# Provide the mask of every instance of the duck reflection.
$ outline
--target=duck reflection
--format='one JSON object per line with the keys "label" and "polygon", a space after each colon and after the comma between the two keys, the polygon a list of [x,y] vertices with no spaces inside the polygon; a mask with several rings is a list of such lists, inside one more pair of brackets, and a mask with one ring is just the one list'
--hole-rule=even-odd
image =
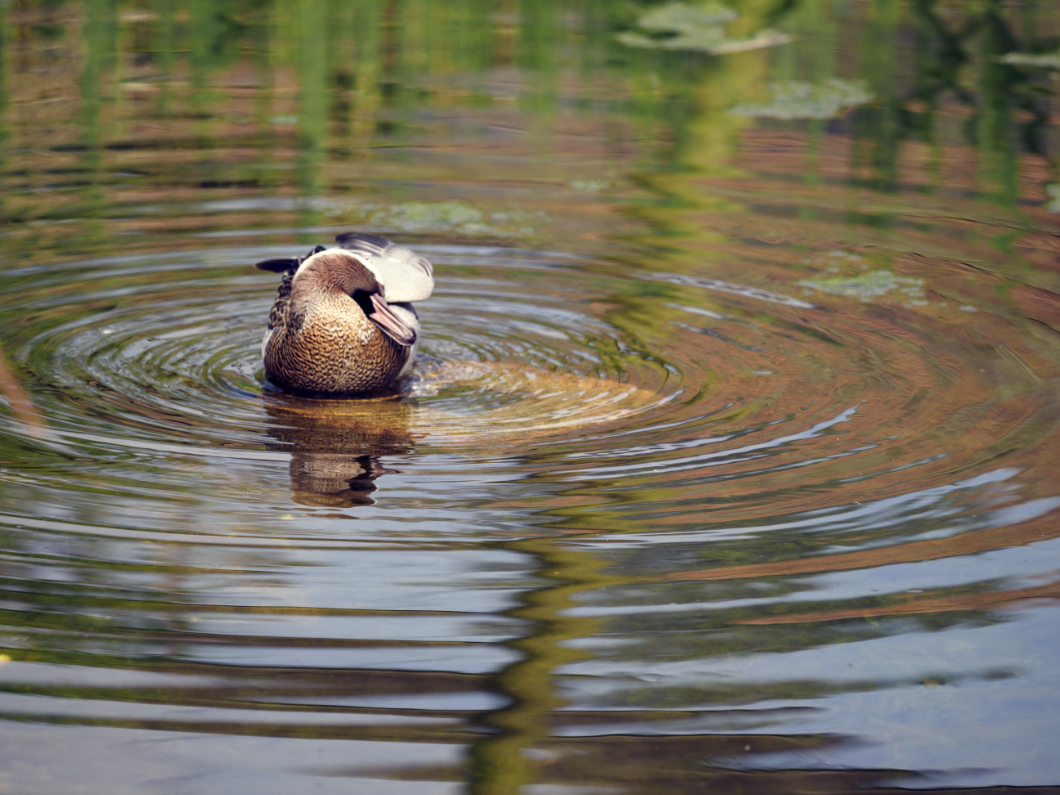
{"label": "duck reflection", "polygon": [[376,490],[375,481],[380,475],[395,471],[384,468],[381,460],[386,456],[404,454],[413,449],[409,428],[411,405],[400,398],[353,400],[335,400],[304,398],[280,394],[265,396],[264,402],[269,424],[268,432],[274,441],[266,444],[267,449],[291,453],[290,472],[292,498],[299,504],[316,506],[349,507],[374,504],[371,494]]}

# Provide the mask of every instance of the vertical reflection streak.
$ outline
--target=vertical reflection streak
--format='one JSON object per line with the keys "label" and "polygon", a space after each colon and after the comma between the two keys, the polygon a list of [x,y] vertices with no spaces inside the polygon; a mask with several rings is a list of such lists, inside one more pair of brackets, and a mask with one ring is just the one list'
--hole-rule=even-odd
{"label": "vertical reflection streak", "polygon": [[865,44],[862,54],[862,72],[866,75],[876,99],[875,105],[859,110],[857,135],[860,158],[871,170],[870,184],[879,190],[892,192],[898,188],[898,161],[901,143],[900,114],[897,81],[897,57],[896,50],[900,10],[899,0],[881,0],[868,6],[863,37]]}
{"label": "vertical reflection streak", "polygon": [[298,51],[298,181],[302,200],[299,223],[302,227],[316,226],[319,213],[310,199],[321,194],[320,168],[326,128],[328,42],[327,29],[327,6],[325,0],[303,0],[299,7],[299,25],[300,37]]}
{"label": "vertical reflection streak", "polygon": [[110,0],[86,0],[87,19],[83,32],[86,48],[84,69],[78,81],[81,95],[81,137],[84,147],[84,169],[86,176],[83,200],[82,216],[86,222],[86,235],[97,243],[104,232],[101,216],[107,199],[103,176],[103,136],[102,132],[103,78],[116,54],[115,10]]}
{"label": "vertical reflection streak", "polygon": [[153,27],[154,39],[153,43],[157,68],[163,78],[157,101],[158,115],[164,117],[168,113],[173,94],[172,87],[176,63],[176,36],[174,16],[174,0],[153,0],[157,22]]}
{"label": "vertical reflection streak", "polygon": [[[810,0],[806,3],[807,15],[807,25],[814,33],[812,40],[813,48],[811,69],[814,83],[820,84],[825,80],[834,76],[835,61],[834,54],[838,29],[829,5],[822,0]],[[812,118],[808,122],[808,128],[806,159],[804,169],[804,183],[808,185],[819,185],[823,181],[819,170],[821,147],[826,129],[826,119]],[[815,217],[815,211],[809,207],[804,207],[799,209],[802,217]]]}
{"label": "vertical reflection streak", "polygon": [[981,54],[982,68],[980,80],[980,107],[976,132],[980,151],[980,175],[983,191],[994,195],[999,203],[1005,206],[1014,206],[1018,192],[1018,159],[1014,146],[1012,131],[1014,120],[1012,97],[1016,81],[1013,67],[998,61],[999,57],[1014,49],[1015,43],[1001,14],[1001,4],[996,0],[988,3],[983,19],[984,29]]}
{"label": "vertical reflection streak", "polygon": [[[10,37],[8,29],[7,10],[6,4],[0,3],[0,179],[6,178],[6,159],[5,154],[11,134],[8,128],[8,109],[9,103],[7,82],[9,69],[8,63],[10,56]],[[6,191],[0,190],[0,220],[7,222],[6,201]]]}
{"label": "vertical reflection streak", "polygon": [[528,634],[507,644],[523,655],[522,659],[501,671],[494,679],[495,689],[513,699],[509,706],[485,716],[484,722],[494,733],[473,745],[471,753],[471,794],[476,795],[511,795],[538,779],[537,762],[530,754],[550,738],[548,715],[566,703],[555,691],[554,676],[559,667],[586,658],[586,653],[568,647],[568,641],[591,636],[597,632],[598,619],[566,615],[579,594],[620,582],[619,578],[599,573],[603,563],[584,551],[566,545],[563,539],[540,537],[501,544],[501,548],[526,554],[538,562],[537,573],[548,584],[524,595],[522,605],[506,614],[529,622],[531,628]]}

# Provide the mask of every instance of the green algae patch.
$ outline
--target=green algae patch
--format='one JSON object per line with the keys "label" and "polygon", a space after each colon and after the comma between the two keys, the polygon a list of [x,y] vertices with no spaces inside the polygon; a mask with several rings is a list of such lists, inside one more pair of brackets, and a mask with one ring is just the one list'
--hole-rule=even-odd
{"label": "green algae patch", "polygon": [[813,290],[841,296],[856,298],[864,302],[872,302],[886,296],[906,300],[915,305],[924,303],[923,279],[897,276],[889,270],[873,270],[854,276],[830,276],[799,280],[797,285]]}
{"label": "green algae patch", "polygon": [[466,202],[457,201],[424,202],[412,201],[390,204],[364,203],[358,202],[329,208],[331,214],[344,216],[348,222],[412,233],[436,232],[455,233],[466,236],[485,236],[519,238],[536,234],[534,223],[539,223],[545,217],[543,211],[531,212],[519,210],[486,212]]}
{"label": "green algae patch", "polygon": [[1046,193],[1049,197],[1045,204],[1045,209],[1054,213],[1060,213],[1060,183],[1053,183],[1045,186]]}
{"label": "green algae patch", "polygon": [[743,102],[733,106],[728,112],[734,115],[783,119],[834,118],[853,107],[871,102],[875,98],[864,82],[830,78],[819,84],[797,81],[778,82],[770,85],[771,99],[762,103]]}
{"label": "green algae patch", "polygon": [[699,51],[717,55],[774,46],[790,42],[792,38],[785,34],[765,29],[749,37],[730,37],[724,27],[738,17],[737,13],[723,3],[711,2],[700,5],[672,2],[647,11],[636,22],[641,31],[628,31],[617,34],[616,39],[624,45],[635,48],[689,51]]}
{"label": "green algae patch", "polygon": [[1000,62],[1010,65],[1035,68],[1060,69],[1060,51],[1053,53],[1020,53],[1016,52],[1006,54],[996,59]]}

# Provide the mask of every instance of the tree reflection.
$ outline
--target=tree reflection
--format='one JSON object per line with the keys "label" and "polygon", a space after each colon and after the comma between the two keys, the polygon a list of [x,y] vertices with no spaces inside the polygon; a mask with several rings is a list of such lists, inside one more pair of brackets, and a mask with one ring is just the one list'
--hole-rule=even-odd
{"label": "tree reflection", "polygon": [[[1048,5],[879,0],[857,7],[818,0],[742,2],[726,33],[737,38],[778,26],[796,39],[779,47],[727,53],[624,45],[622,40],[657,3],[412,0],[276,3],[265,0],[161,0],[139,5],[89,0],[81,4],[0,3],[0,160],[5,252],[28,270],[57,249],[110,258],[132,249],[220,248],[217,238],[291,227],[319,240],[309,228],[363,217],[422,238],[576,249],[583,233],[607,236],[597,261],[579,266],[606,285],[616,272],[651,271],[671,280],[624,280],[591,307],[635,352],[596,339],[585,364],[617,373],[634,358],[661,375],[679,373],[681,334],[714,334],[743,365],[762,351],[723,338],[707,319],[761,326],[861,354],[800,318],[749,302],[696,299],[697,316],[674,321],[698,286],[679,277],[775,259],[763,279],[812,269],[815,249],[872,249],[883,264],[936,251],[921,233],[959,205],[936,198],[947,191],[1005,217],[966,212],[976,228],[946,227],[971,293],[982,270],[1023,267],[1010,250],[1032,202],[1020,193],[1020,159],[1037,153],[1056,174],[1053,88],[1036,71],[1001,59],[1014,51],[1039,52],[1054,44],[1038,27]],[[330,561],[292,543],[292,559],[239,549],[219,561],[185,540],[162,544],[162,531],[180,535],[188,516],[215,506],[206,487],[183,506],[165,490],[159,449],[130,447],[159,470],[138,476],[122,533],[148,532],[108,555],[56,542],[113,513],[76,513],[64,488],[78,462],[54,471],[45,502],[65,522],[5,534],[6,575],[11,654],[56,665],[110,668],[119,674],[104,687],[25,686],[22,695],[203,708],[198,717],[41,718],[136,729],[404,743],[458,744],[468,749],[468,764],[422,774],[469,781],[475,795],[511,794],[530,784],[613,786],[653,794],[707,787],[769,791],[874,785],[879,771],[763,774],[739,770],[740,760],[760,752],[811,753],[846,742],[831,735],[782,736],[786,711],[763,708],[752,720],[739,705],[767,698],[808,698],[872,689],[874,680],[656,683],[636,674],[600,675],[614,686],[589,708],[566,696],[571,669],[604,650],[619,662],[682,660],[700,666],[729,654],[827,649],[907,631],[882,621],[915,618],[932,630],[994,620],[993,611],[1058,598],[1055,584],[1001,585],[984,577],[915,594],[835,599],[812,608],[794,598],[817,576],[980,554],[1056,536],[1047,519],[967,530],[946,517],[981,509],[938,498],[894,528],[807,535],[804,515],[836,517],[851,476],[846,457],[820,462],[811,495],[794,458],[770,471],[768,491],[744,477],[768,455],[714,469],[704,437],[712,421],[744,436],[767,435],[776,418],[743,425],[755,395],[747,394],[694,427],[651,437],[685,457],[683,475],[619,473],[580,482],[564,451],[533,450],[521,461],[542,475],[530,497],[492,497],[487,537],[445,541],[513,553],[523,563],[510,582],[512,637],[460,643],[501,646],[518,660],[473,674],[380,667],[228,664],[223,655],[263,649],[444,649],[455,640],[282,633],[285,617],[396,620],[434,609],[269,604],[271,576]],[[293,503],[368,514],[397,458],[423,451],[406,401],[314,401],[269,393],[262,397],[267,451],[287,453]],[[351,217],[353,201],[465,207],[465,191],[489,205],[531,184],[542,215],[576,220],[561,234],[487,224],[482,209],[456,233],[392,211]],[[819,87],[834,78],[867,83],[873,98],[826,113],[736,115],[735,105],[762,102],[776,81]],[[985,409],[915,428],[910,445],[944,432],[966,440],[952,455],[1004,455],[1027,440],[994,437],[988,387],[974,383]],[[722,512],[747,536],[602,551],[591,536],[719,530]],[[998,370],[1008,400],[995,415],[1034,405],[1049,383],[1013,363],[1033,358],[1008,351],[1012,367]],[[61,383],[19,384],[0,362],[0,384],[10,411],[30,426],[34,393],[66,400]],[[209,709],[246,709],[264,714],[304,707],[302,721],[210,723]],[[1050,300],[1044,281],[1019,309],[1018,335],[1044,351],[1052,326],[1030,329],[1030,302]],[[798,498],[781,529],[755,534],[763,506]],[[679,598],[711,609],[653,617],[629,608]],[[931,385],[914,374],[917,353],[903,349],[895,361],[920,401]],[[590,190],[619,181],[629,195],[573,197],[575,175]],[[127,686],[124,674],[149,670],[173,676],[164,686]],[[421,709],[400,698],[457,694],[457,706]],[[101,477],[81,490],[103,505],[118,487]],[[312,536],[322,550],[348,543],[341,528]],[[600,229],[582,229],[575,198],[600,218]],[[29,506],[38,494],[6,480],[4,491]],[[775,609],[751,603],[764,592],[791,598]],[[942,178],[954,150],[969,159],[951,167],[967,183]],[[115,281],[106,299],[119,306],[132,282]],[[582,608],[594,598],[615,612],[607,621]],[[888,437],[873,460],[882,472],[895,448]],[[77,76],[75,111],[61,102],[70,76]],[[1047,439],[1052,415],[1022,431]],[[281,629],[233,630],[265,616]],[[485,695],[494,705],[464,709],[459,698]],[[0,441],[16,465],[25,439]],[[177,682],[189,674],[213,679],[193,689]],[[419,775],[403,767],[379,773],[397,779]],[[1038,470],[1052,472],[1052,461],[1037,447]],[[901,479],[875,482],[884,499]],[[45,300],[21,313],[60,311]],[[196,595],[220,578],[214,601]],[[22,320],[12,311],[5,347]],[[158,278],[146,264],[136,279]]]}

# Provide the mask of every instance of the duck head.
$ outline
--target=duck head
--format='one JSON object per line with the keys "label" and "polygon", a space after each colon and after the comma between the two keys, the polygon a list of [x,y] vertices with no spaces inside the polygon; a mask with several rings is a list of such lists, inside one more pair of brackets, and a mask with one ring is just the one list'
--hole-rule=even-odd
{"label": "duck head", "polygon": [[[370,269],[353,254],[342,249],[328,249],[312,255],[296,271],[292,280],[290,300],[294,310],[311,310],[318,304],[334,305],[337,310],[359,320],[357,310],[396,344],[403,347],[412,347],[418,340],[418,324],[413,324],[405,313],[400,314],[386,302],[385,288]],[[345,298],[351,298],[356,310],[346,302]]]}

